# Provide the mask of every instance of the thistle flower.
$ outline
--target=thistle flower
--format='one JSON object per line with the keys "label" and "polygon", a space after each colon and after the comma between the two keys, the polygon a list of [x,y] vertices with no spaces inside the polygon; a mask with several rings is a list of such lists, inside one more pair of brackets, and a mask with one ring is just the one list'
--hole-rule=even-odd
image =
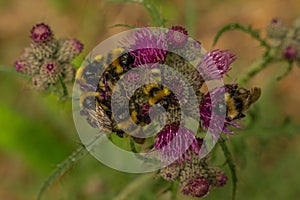
{"label": "thistle flower", "polygon": [[181,170],[179,165],[175,164],[172,164],[168,166],[161,169],[160,172],[161,177],[165,180],[171,182],[175,181],[179,176],[180,174],[180,170]]}
{"label": "thistle flower", "polygon": [[188,182],[182,186],[181,187],[181,192],[186,195],[188,195],[194,197],[203,197],[208,194],[209,190],[210,190],[210,186],[208,180],[204,178],[195,178],[188,180]]}
{"label": "thistle flower", "polygon": [[31,30],[31,38],[34,43],[44,43],[48,42],[53,39],[53,35],[52,31],[49,26],[43,23],[39,23],[34,26],[33,27]]}
{"label": "thistle flower", "polygon": [[27,62],[21,59],[20,59],[16,61],[15,62],[15,67],[18,72],[26,74],[30,74],[32,72],[28,71],[30,70],[30,67]]}
{"label": "thistle flower", "polygon": [[298,50],[295,46],[291,45],[287,45],[283,50],[283,57],[288,60],[291,61],[295,59],[296,59],[296,58],[298,55]]}
{"label": "thistle flower", "polygon": [[271,20],[267,26],[267,36],[272,39],[281,40],[286,36],[288,30],[282,19],[278,18],[275,18]]}
{"label": "thistle flower", "polygon": [[[202,86],[205,81],[204,80],[199,71],[193,66],[184,58],[178,54],[174,52],[168,52],[165,63],[166,65],[171,67],[177,71],[180,75],[184,77],[192,87],[194,91],[198,91]],[[178,75],[172,73],[172,71],[168,70],[166,70],[165,78],[166,77],[177,77]]]}
{"label": "thistle flower", "polygon": [[151,64],[155,66],[160,63],[164,63],[165,61],[167,50],[167,44],[166,39],[164,34],[158,30],[157,33],[154,32],[155,30],[146,27],[136,31],[136,32],[134,36],[134,43],[130,45],[130,53],[134,58],[134,64],[133,64],[135,67],[146,64]]}
{"label": "thistle flower", "polygon": [[70,62],[81,53],[83,49],[83,45],[79,40],[75,39],[61,39],[57,42],[59,43],[59,48],[57,52],[57,60],[62,63],[66,63]]}
{"label": "thistle flower", "polygon": [[184,128],[180,128],[178,123],[173,123],[171,124],[167,124],[156,136],[156,138],[154,144],[154,150],[158,150],[161,157],[161,161],[165,164],[169,165],[171,163],[175,161],[180,164],[184,162],[188,157],[187,150],[190,148],[197,153],[199,152],[199,149],[197,141],[193,132],[188,129]]}
{"label": "thistle flower", "polygon": [[30,45],[33,52],[38,60],[50,59],[57,50],[57,42],[54,37],[53,33],[49,26],[43,23],[41,23],[34,26],[31,31],[31,37],[32,41],[31,45]]}
{"label": "thistle flower", "polygon": [[230,70],[230,67],[231,63],[235,61],[236,57],[232,54],[226,50],[213,50],[213,51],[206,53],[197,67],[197,70],[202,73],[204,80],[209,81],[207,80],[212,80],[219,79]]}
{"label": "thistle flower", "polygon": [[61,72],[62,72],[60,67],[58,63],[54,60],[51,60],[47,61],[42,65],[40,69],[40,73],[41,77],[43,77],[47,83],[52,84],[54,84],[58,82],[59,76],[61,76]]}
{"label": "thistle flower", "polygon": [[169,45],[170,48],[174,49],[183,47],[187,42],[188,40],[188,34],[187,30],[183,27],[179,26],[172,26],[169,30],[166,36],[167,36],[168,41]]}
{"label": "thistle flower", "polygon": [[46,90],[49,86],[49,83],[48,85],[47,80],[40,75],[36,75],[32,77],[32,82],[33,88],[34,88],[38,91],[42,91]]}
{"label": "thistle flower", "polygon": [[220,168],[216,167],[209,167],[209,178],[210,184],[216,187],[220,187],[224,186],[227,182],[227,176]]}
{"label": "thistle flower", "polygon": [[[191,160],[186,160],[183,166],[182,165],[180,169],[179,184],[179,188],[183,194],[195,197],[202,197],[206,195],[213,186],[218,187],[224,186],[226,184],[227,178],[226,174],[220,169],[216,167],[212,167],[208,165],[209,156],[201,158],[199,154],[194,153],[196,152],[189,150]],[[198,138],[198,142],[199,148],[203,145],[203,139]]]}
{"label": "thistle flower", "polygon": [[70,62],[82,51],[83,45],[79,41],[75,39],[69,40],[68,39],[60,40],[60,44],[59,46],[50,27],[43,23],[35,25],[30,32],[31,43],[29,47],[26,47],[20,57],[15,63],[16,70],[21,73],[24,73],[31,76],[33,80],[32,81],[33,87],[39,91],[46,90],[49,86],[58,84],[59,77],[61,77],[64,82],[68,82],[73,80],[75,75],[75,70]]}
{"label": "thistle flower", "polygon": [[70,82],[74,80],[76,71],[74,67],[71,64],[67,63],[63,65],[62,68],[62,78],[63,78],[65,82]]}

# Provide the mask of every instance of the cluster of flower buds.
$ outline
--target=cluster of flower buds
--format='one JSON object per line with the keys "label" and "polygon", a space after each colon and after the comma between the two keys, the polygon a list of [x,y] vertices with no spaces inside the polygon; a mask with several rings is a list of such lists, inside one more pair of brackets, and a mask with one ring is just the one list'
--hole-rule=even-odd
{"label": "cluster of flower buds", "polygon": [[39,91],[43,91],[49,88],[50,86],[55,85],[60,81],[69,82],[73,80],[75,76],[75,69],[71,63],[72,60],[80,54],[83,49],[83,44],[79,40],[75,39],[55,39],[52,31],[49,26],[43,23],[41,23],[34,26],[31,31],[31,42],[30,46],[25,48],[19,59],[15,62],[15,66],[17,71],[28,75],[32,78],[32,84],[35,89]]}
{"label": "cluster of flower buds", "polygon": [[289,27],[284,23],[282,19],[276,18],[271,20],[267,26],[267,36],[270,42],[271,47],[279,51],[279,52],[283,58],[291,62],[296,61],[300,67],[300,18],[296,19],[291,27]]}
{"label": "cluster of flower buds", "polygon": [[[208,161],[208,157],[200,158],[200,155],[195,153],[194,151],[189,151],[188,153],[190,157],[186,162],[181,164],[177,163],[174,163],[160,170],[160,176],[167,181],[172,182],[179,180],[179,186],[180,190],[183,194],[188,195],[194,197],[203,197],[207,195],[212,188],[217,187],[221,187],[225,185],[227,181],[227,176],[220,168],[216,167],[209,166]],[[198,143],[201,147],[203,140],[198,139]]]}

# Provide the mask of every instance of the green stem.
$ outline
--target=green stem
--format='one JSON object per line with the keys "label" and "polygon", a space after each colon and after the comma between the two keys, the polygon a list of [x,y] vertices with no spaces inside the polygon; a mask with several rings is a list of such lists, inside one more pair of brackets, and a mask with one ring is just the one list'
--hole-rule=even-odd
{"label": "green stem", "polygon": [[179,186],[179,182],[178,181],[174,181],[173,183],[172,181],[171,194],[171,200],[176,200],[177,199],[177,195]]}
{"label": "green stem", "polygon": [[62,97],[61,98],[69,97],[68,96],[68,90],[64,82],[62,77],[60,75],[59,77],[59,81],[62,87],[63,91]]}
{"label": "green stem", "polygon": [[263,57],[259,59],[250,66],[250,70],[240,79],[239,84],[242,85],[243,85],[249,82],[251,78],[252,78],[257,74],[268,66],[268,65],[272,60],[272,58],[271,57],[267,55],[268,56]]}
{"label": "green stem", "polygon": [[59,164],[57,166],[47,179],[45,181],[39,191],[39,193],[37,199],[37,200],[41,200],[43,195],[46,190],[57,178],[62,176],[73,166],[80,160],[88,154],[87,148],[93,148],[96,143],[97,145],[97,142],[100,137],[101,136],[98,136],[94,139],[88,144],[84,146],[81,146],[74,151],[73,152],[69,157]]}
{"label": "green stem", "polygon": [[138,177],[133,181],[126,186],[113,200],[124,200],[131,199],[130,196],[131,195],[137,191],[139,191],[139,187],[147,185],[145,183],[149,182],[149,181],[153,180],[153,173],[149,173],[147,174],[141,175]]}
{"label": "green stem", "polygon": [[225,141],[221,138],[219,142],[219,143],[221,147],[225,157],[231,173],[232,182],[233,186],[232,193],[232,200],[234,200],[236,195],[237,183],[238,179],[237,178],[236,172],[235,165],[233,161],[232,156],[227,146]]}
{"label": "green stem", "polygon": [[234,24],[230,24],[225,26],[216,34],[213,44],[213,46],[215,46],[217,42],[223,33],[224,33],[231,30],[239,30],[244,32],[248,34],[253,38],[260,42],[261,45],[267,48],[268,51],[270,48],[270,47],[265,40],[261,38],[260,33],[258,30],[253,30],[251,26],[243,26],[239,24],[235,23]]}
{"label": "green stem", "polygon": [[283,73],[285,74],[283,74],[277,78],[277,81],[279,81],[285,77],[291,72],[292,68],[292,62],[288,62],[288,65],[286,71]]}

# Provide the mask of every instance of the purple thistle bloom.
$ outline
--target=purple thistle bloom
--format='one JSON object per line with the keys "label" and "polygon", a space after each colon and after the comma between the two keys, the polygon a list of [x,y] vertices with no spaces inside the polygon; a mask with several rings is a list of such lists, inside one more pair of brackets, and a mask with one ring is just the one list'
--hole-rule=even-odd
{"label": "purple thistle bloom", "polygon": [[184,46],[187,42],[188,38],[188,33],[186,29],[180,26],[172,26],[170,30],[168,31],[167,36],[168,41],[170,45],[171,46],[175,48],[180,48]]}
{"label": "purple thistle bloom", "polygon": [[73,45],[73,50],[78,54],[82,52],[84,46],[83,45],[78,39],[72,39],[72,45],[73,43],[72,47]]}
{"label": "purple thistle bloom", "polygon": [[180,124],[178,123],[167,124],[156,136],[156,139],[154,145],[154,149],[159,151],[161,158],[161,160],[163,163],[168,165],[175,161],[179,164],[181,164],[187,159],[189,159],[189,155],[188,155],[190,150],[193,151],[197,154],[199,153],[199,145],[194,133],[188,129],[184,128],[180,128]]}
{"label": "purple thistle bloom", "polygon": [[59,42],[59,48],[57,54],[57,60],[62,63],[67,63],[72,61],[77,56],[81,53],[83,49],[83,45],[79,40],[75,39],[60,39]]}
{"label": "purple thistle bloom", "polygon": [[294,60],[297,56],[298,52],[296,48],[294,46],[290,45],[288,46],[284,49],[283,54],[284,58],[291,61],[292,60]]}
{"label": "purple thistle bloom", "polygon": [[212,80],[219,79],[230,70],[230,66],[232,62],[234,62],[236,58],[234,54],[232,54],[226,50],[213,50],[213,51],[206,53],[203,58],[199,65],[197,66],[197,70],[202,73],[203,77],[206,81],[208,80]]}
{"label": "purple thistle bloom", "polygon": [[158,29],[158,33],[156,35],[152,29],[146,27],[136,31],[136,32],[134,36],[134,44],[130,44],[130,53],[134,58],[134,64],[133,64],[135,67],[146,64],[154,64],[164,63],[165,61],[167,50],[167,45],[165,37],[165,34],[161,33]]}
{"label": "purple thistle bloom", "polygon": [[224,186],[227,182],[227,178],[228,179],[225,173],[223,172],[221,173],[219,173],[216,177],[216,186],[220,187]]}
{"label": "purple thistle bloom", "polygon": [[22,60],[17,60],[15,63],[15,67],[17,71],[21,73],[25,73],[25,68],[27,64],[27,63]]}
{"label": "purple thistle bloom", "polygon": [[267,26],[266,33],[267,31],[267,36],[272,39],[284,39],[288,31],[288,30],[285,24],[282,19],[278,18],[275,18],[271,20]]}
{"label": "purple thistle bloom", "polygon": [[227,134],[234,134],[235,132],[229,129],[228,126],[231,126],[237,128],[241,128],[240,124],[236,122],[233,121],[233,120],[226,116],[226,106],[227,106],[225,102],[225,93],[230,92],[231,89],[236,89],[238,85],[231,85],[233,86],[229,87],[216,88],[214,89],[210,92],[205,95],[204,98],[201,103],[200,110],[200,123],[203,130],[209,130],[212,135],[217,139],[219,138],[219,133],[223,132]]}
{"label": "purple thistle bloom", "polygon": [[47,63],[46,66],[46,70],[50,73],[54,70],[55,66],[54,67],[54,63]]}
{"label": "purple thistle bloom", "polygon": [[31,37],[34,42],[39,43],[43,43],[48,41],[52,39],[53,38],[53,34],[49,26],[43,23],[39,23],[41,24],[37,24],[32,28],[31,33]]}
{"label": "purple thistle bloom", "polygon": [[188,182],[181,190],[183,194],[188,195],[194,197],[203,197],[207,194],[208,194],[210,187],[209,182],[207,179],[203,178],[193,178],[188,181]]}

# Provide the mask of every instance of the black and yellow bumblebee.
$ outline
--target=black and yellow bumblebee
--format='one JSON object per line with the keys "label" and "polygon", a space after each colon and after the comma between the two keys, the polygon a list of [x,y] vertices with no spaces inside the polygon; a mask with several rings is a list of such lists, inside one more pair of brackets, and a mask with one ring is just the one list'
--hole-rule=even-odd
{"label": "black and yellow bumblebee", "polygon": [[[106,56],[101,55],[97,55],[76,72],[76,81],[80,87],[81,93],[80,100],[81,114],[85,116],[88,123],[93,127],[97,127],[107,132],[112,132],[121,137],[125,135],[132,135],[135,141],[141,144],[145,141],[142,128],[152,122],[148,113],[144,111],[145,107],[150,107],[156,104],[160,104],[169,114],[169,121],[175,120],[180,120],[181,112],[179,102],[174,94],[170,89],[159,83],[160,77],[156,78],[157,83],[148,83],[137,89],[131,97],[127,97],[129,101],[128,107],[129,109],[129,116],[124,114],[125,109],[121,109],[116,113],[112,113],[111,101],[112,95],[116,87],[117,82],[129,71],[134,67],[134,57],[128,52],[121,48],[118,48],[108,53]],[[227,117],[233,120],[243,118],[246,112],[253,103],[257,101],[262,91],[256,87],[249,90],[230,85],[225,85],[230,89],[225,94],[225,107]],[[191,82],[196,82],[199,78],[199,83],[194,84],[193,87],[196,91],[197,98],[202,99],[203,94],[199,92],[203,79],[200,79],[198,74],[192,73],[191,77],[186,71],[185,78]],[[152,71],[155,76],[163,76],[163,74],[159,75],[162,72]],[[121,91],[116,91],[125,98],[127,96]],[[179,72],[185,71],[183,67],[175,67],[175,69],[180,68]],[[189,68],[188,72],[193,72]],[[117,99],[123,101],[121,97]]]}
{"label": "black and yellow bumblebee", "polygon": [[[91,126],[100,128],[105,131],[116,133],[119,137],[123,137],[125,135],[132,135],[137,143],[144,143],[143,134],[141,131],[141,126],[145,126],[151,122],[149,115],[145,116],[142,112],[142,105],[136,102],[143,100],[151,106],[168,98],[171,93],[169,89],[161,85],[155,84],[147,84],[137,90],[133,96],[129,100],[129,108],[130,116],[125,118],[119,117],[125,114],[121,112],[125,109],[120,109],[120,113],[112,113],[111,103],[112,93],[113,93],[117,83],[123,76],[128,71],[133,68],[134,58],[128,53],[124,53],[124,49],[118,48],[107,54],[107,56],[98,55],[91,61],[87,63],[87,65],[79,69],[76,75],[76,81],[79,85],[81,90],[80,102],[81,112],[82,115],[86,116],[86,119]],[[118,124],[113,116],[118,116]],[[131,133],[126,134],[123,130],[124,129]]]}
{"label": "black and yellow bumblebee", "polygon": [[257,87],[254,87],[249,90],[248,90],[244,88],[238,88],[237,85],[225,85],[229,90],[229,91],[225,93],[226,114],[231,120],[239,119],[245,117],[246,113],[252,104],[258,100],[261,95],[261,89]]}

